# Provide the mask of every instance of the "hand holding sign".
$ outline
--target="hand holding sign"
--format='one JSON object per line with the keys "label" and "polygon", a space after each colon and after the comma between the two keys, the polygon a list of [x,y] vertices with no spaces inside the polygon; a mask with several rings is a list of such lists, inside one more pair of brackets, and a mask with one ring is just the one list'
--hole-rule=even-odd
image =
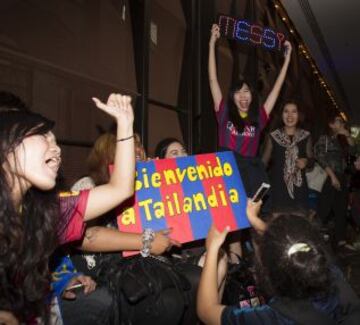
{"label": "hand holding sign", "polygon": [[213,222],[219,229],[224,229],[228,225],[233,230],[250,226],[245,214],[246,196],[236,164],[236,160],[231,152],[215,153],[169,159],[154,160],[147,162],[138,162],[136,168],[136,177],[135,184],[136,196],[124,206],[120,207],[117,222],[120,231],[140,233],[147,228],[157,231],[151,250],[152,254],[162,254],[168,247],[180,244],[168,236],[170,232],[163,229],[171,229],[171,235],[182,243],[205,238]]}
{"label": "hand holding sign", "polygon": [[224,242],[227,235],[230,230],[230,226],[226,226],[222,232],[219,231],[213,223],[206,239],[206,247],[207,251],[214,250],[212,249],[219,250],[221,246]]}
{"label": "hand holding sign", "polygon": [[173,239],[168,235],[171,233],[172,229],[165,229],[159,231],[155,233],[155,237],[152,243],[151,242],[151,247],[150,251],[152,255],[156,255],[157,256],[162,254],[173,246],[177,246],[180,247],[181,245],[179,242],[174,239]]}

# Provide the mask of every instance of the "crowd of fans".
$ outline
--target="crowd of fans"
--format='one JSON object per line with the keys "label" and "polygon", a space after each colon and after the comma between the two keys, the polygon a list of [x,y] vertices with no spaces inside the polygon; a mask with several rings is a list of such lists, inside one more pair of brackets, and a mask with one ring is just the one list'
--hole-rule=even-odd
{"label": "crowd of fans", "polygon": [[[102,134],[94,144],[87,161],[88,168],[68,192],[59,191],[56,182],[61,161],[61,150],[52,131],[54,123],[41,115],[33,112],[16,96],[5,92],[0,93],[0,324],[146,324],[152,322],[159,324],[310,324],[317,322],[352,324],[360,322],[360,302],[336,263],[338,255],[357,253],[358,243],[349,237],[349,226],[356,235],[360,223],[349,217],[351,181],[360,166],[359,160],[351,163],[350,156],[356,157],[355,143],[344,120],[337,114],[328,117],[327,130],[315,141],[302,124],[304,118],[299,101],[290,98],[282,103],[273,128],[266,130],[271,113],[277,102],[291,59],[292,48],[290,42],[285,42],[284,62],[268,96],[260,104],[249,80],[240,80],[231,87],[228,98],[224,98],[218,81],[215,51],[220,27],[213,24],[209,44],[209,80],[218,127],[219,150],[234,152],[247,197],[251,198],[263,182],[271,184],[269,195],[257,203],[248,198],[247,215],[252,227],[251,232],[238,231],[226,240],[229,229],[211,227],[204,247],[173,250],[180,244],[167,228],[157,232],[147,228],[142,234],[121,232],[117,229],[116,218],[119,207],[133,204],[136,161],[179,158],[188,154],[183,143],[176,138],[165,138],[156,146],[154,158],[149,158],[133,128],[134,117],[130,97],[112,93],[105,103],[93,97],[94,105],[113,118],[117,125],[115,132]],[[232,253],[237,256],[236,264],[250,257],[246,279],[259,294],[246,297],[240,291],[231,302],[223,297],[225,288],[239,269],[233,266]],[[309,189],[311,171],[316,167],[321,169],[324,176],[319,188]],[[121,251],[140,251],[140,256],[122,257]],[[265,135],[263,150],[259,154],[260,138]],[[310,204],[311,193],[318,199],[315,205]]]}

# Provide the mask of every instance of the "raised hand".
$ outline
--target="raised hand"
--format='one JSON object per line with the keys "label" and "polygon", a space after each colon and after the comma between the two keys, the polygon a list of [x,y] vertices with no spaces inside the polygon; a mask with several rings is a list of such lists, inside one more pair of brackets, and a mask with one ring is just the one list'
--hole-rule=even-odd
{"label": "raised hand", "polygon": [[131,97],[126,95],[114,94],[114,93],[109,96],[106,104],[102,102],[97,98],[94,97],[93,100],[98,108],[99,108],[109,115],[115,118],[119,127],[124,130],[132,128],[133,123],[134,119],[133,109],[131,103]]}
{"label": "raised hand", "polygon": [[247,208],[246,210],[248,219],[253,228],[259,233],[263,233],[266,229],[267,228],[266,224],[263,220],[259,218],[260,210],[262,203],[262,201],[254,202],[250,199],[248,199],[247,204]]}
{"label": "raised hand", "polygon": [[213,24],[212,27],[211,32],[210,43],[215,43],[220,37],[220,28],[217,24]]}
{"label": "raised hand", "polygon": [[284,43],[285,50],[284,55],[285,59],[290,60],[291,57],[292,47],[291,43],[287,40]]}
{"label": "raised hand", "polygon": [[214,226],[216,225],[212,225],[208,233],[208,235],[206,239],[206,246],[207,250],[210,250],[215,249],[219,250],[221,246],[224,242],[227,235],[230,229],[229,225],[221,232]]}

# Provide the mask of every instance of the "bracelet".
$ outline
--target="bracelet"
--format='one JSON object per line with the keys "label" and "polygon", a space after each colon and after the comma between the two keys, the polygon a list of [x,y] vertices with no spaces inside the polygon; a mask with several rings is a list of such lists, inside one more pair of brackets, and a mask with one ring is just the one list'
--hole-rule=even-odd
{"label": "bracelet", "polygon": [[143,247],[140,253],[142,257],[147,257],[150,255],[151,245],[155,237],[155,233],[151,228],[147,228],[143,231],[142,236],[142,241]]}
{"label": "bracelet", "polygon": [[116,142],[120,142],[128,140],[134,137],[134,134],[130,136],[125,138],[116,139]]}

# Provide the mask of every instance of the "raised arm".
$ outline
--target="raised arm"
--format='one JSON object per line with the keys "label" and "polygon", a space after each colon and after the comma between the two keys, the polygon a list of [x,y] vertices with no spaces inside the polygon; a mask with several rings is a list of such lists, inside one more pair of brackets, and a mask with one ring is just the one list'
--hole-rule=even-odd
{"label": "raised arm", "polygon": [[256,232],[261,235],[265,232],[267,228],[267,224],[259,217],[261,205],[262,205],[262,201],[254,202],[252,200],[248,199],[247,204],[247,216],[250,223]]}
{"label": "raised arm", "polygon": [[209,59],[208,64],[209,82],[210,88],[214,103],[215,111],[219,111],[219,106],[222,98],[222,94],[217,75],[215,48],[216,42],[220,36],[220,27],[216,24],[212,24],[211,35],[209,43]]}
{"label": "raised arm", "polygon": [[274,107],[274,106],[279,95],[286,76],[291,57],[292,47],[290,42],[285,40],[284,44],[285,48],[286,48],[284,57],[284,62],[277,78],[273,87],[266,100],[265,99],[264,108],[269,116],[271,112]]}
{"label": "raised arm", "polygon": [[206,242],[207,251],[206,255],[205,264],[201,275],[197,297],[197,312],[200,319],[204,324],[211,325],[219,325],[221,322],[221,315],[225,306],[220,304],[218,291],[217,270],[219,250],[225,239],[228,232],[228,227],[221,233],[213,226],[212,226],[207,237]]}
{"label": "raised arm", "polygon": [[134,193],[135,163],[134,145],[133,122],[134,118],[131,103],[131,98],[128,96],[124,96],[117,94],[111,94],[108,99],[107,103],[102,103],[98,98],[93,98],[96,106],[111,116],[114,117],[117,123],[117,140],[113,172],[108,183],[104,185],[98,186],[90,190],[88,201],[84,217],[85,220],[89,220],[105,213],[114,208]]}

